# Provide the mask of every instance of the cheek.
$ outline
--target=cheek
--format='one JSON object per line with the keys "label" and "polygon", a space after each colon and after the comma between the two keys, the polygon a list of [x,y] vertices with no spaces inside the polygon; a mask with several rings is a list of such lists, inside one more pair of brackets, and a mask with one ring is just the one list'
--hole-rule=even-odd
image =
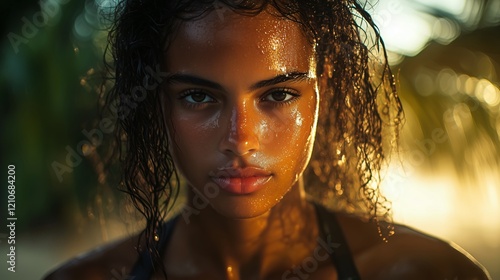
{"label": "cheek", "polygon": [[291,172],[300,173],[305,167],[310,156],[312,148],[313,136],[316,118],[315,99],[311,98],[308,103],[314,105],[298,106],[292,108],[285,113],[279,110],[274,111],[272,115],[268,120],[261,123],[259,128],[261,137],[261,148],[269,157],[273,165],[278,167],[285,173]]}
{"label": "cheek", "polygon": [[219,128],[220,115],[220,111],[209,112],[202,114],[191,114],[184,112],[181,110],[174,110],[171,121],[171,125],[169,128],[169,135],[175,135],[175,141],[177,145],[190,146],[186,144],[189,143],[198,142],[202,141],[206,144],[208,144],[208,138],[206,138]]}
{"label": "cheek", "polygon": [[169,138],[174,140],[170,146],[172,154],[178,166],[182,169],[181,171],[183,174],[187,163],[190,165],[194,165],[201,162],[206,157],[205,154],[209,151],[209,147],[212,147],[211,139],[213,139],[213,132],[216,131],[219,124],[219,116],[215,114],[201,118],[193,116],[187,116],[174,113],[171,119],[171,123],[169,126]]}

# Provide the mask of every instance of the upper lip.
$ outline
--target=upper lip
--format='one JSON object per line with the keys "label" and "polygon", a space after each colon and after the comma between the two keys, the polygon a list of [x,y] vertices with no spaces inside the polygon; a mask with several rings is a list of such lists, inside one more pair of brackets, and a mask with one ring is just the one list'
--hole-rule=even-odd
{"label": "upper lip", "polygon": [[258,177],[264,177],[272,175],[272,173],[260,167],[248,166],[249,167],[237,168],[218,168],[217,171],[211,171],[209,174],[210,177],[217,178],[235,178]]}

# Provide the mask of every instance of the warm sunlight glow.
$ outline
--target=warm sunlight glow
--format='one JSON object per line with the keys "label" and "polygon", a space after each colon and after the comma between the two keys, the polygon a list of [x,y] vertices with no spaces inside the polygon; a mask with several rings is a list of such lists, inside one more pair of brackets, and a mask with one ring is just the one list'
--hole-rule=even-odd
{"label": "warm sunlight glow", "polygon": [[[435,41],[441,44],[449,44],[460,35],[461,29],[472,30],[478,26],[479,20],[481,15],[485,9],[491,9],[497,12],[500,7],[493,1],[486,6],[480,1],[456,0],[444,0],[440,1],[428,0],[400,1],[390,0],[382,0],[378,1],[367,1],[372,5],[370,11],[373,15],[374,20],[379,28],[389,51],[401,54],[407,56],[415,56],[431,41]],[[498,16],[487,10],[491,22],[498,22]],[[392,60],[391,63],[399,63],[399,60]]]}
{"label": "warm sunlight glow", "polygon": [[448,173],[439,177],[426,174],[406,168],[406,172],[394,164],[388,170],[387,176],[381,187],[383,193],[392,203],[394,222],[402,223],[447,240],[453,241],[467,249],[474,248],[478,251],[500,247],[500,238],[498,234],[500,230],[500,192],[498,186],[498,174],[493,170],[484,169],[483,176],[479,178],[460,179],[455,172],[450,169]]}

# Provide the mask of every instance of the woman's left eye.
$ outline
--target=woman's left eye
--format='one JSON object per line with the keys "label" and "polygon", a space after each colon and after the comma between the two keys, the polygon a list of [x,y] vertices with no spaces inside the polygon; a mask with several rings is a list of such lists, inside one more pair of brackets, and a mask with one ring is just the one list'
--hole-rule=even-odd
{"label": "woman's left eye", "polygon": [[300,95],[297,91],[289,89],[277,89],[279,90],[274,90],[266,94],[262,99],[263,101],[280,102],[285,102],[290,101],[300,96]]}

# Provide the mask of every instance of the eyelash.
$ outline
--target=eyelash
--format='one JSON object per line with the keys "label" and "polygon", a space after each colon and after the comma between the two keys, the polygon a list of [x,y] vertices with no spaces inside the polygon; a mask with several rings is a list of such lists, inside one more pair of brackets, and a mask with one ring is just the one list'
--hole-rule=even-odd
{"label": "eyelash", "polygon": [[[301,96],[298,91],[288,88],[278,88],[267,91],[260,99],[260,102],[269,102],[273,104],[271,105],[279,107],[288,105],[298,100],[299,97]],[[178,99],[182,101],[186,107],[195,109],[200,107],[205,106],[209,103],[216,103],[217,101],[211,95],[211,94],[204,90],[200,89],[190,89],[180,93],[180,95]],[[207,97],[212,100],[208,102],[194,102],[186,101],[186,97],[194,95],[192,94],[203,94]],[[277,92],[281,92],[292,96],[288,100],[280,101],[266,100],[266,98],[270,96],[274,93],[279,93]]]}
{"label": "eyelash", "polygon": [[[290,104],[298,100],[299,97],[301,96],[298,91],[288,88],[277,88],[269,91],[265,93],[263,97],[262,96],[261,101],[274,103],[274,106],[285,106]],[[288,95],[291,95],[292,97],[285,101],[275,101],[265,100],[265,98],[277,92],[282,92]]]}
{"label": "eyelash", "polygon": [[[190,89],[180,93],[180,95],[178,99],[181,100],[186,107],[196,109],[196,108],[200,108],[202,106],[206,106],[207,103],[216,103],[216,101],[207,91],[200,89]],[[207,97],[211,99],[211,101],[209,102],[192,102],[186,101],[187,96],[191,96],[194,94],[203,94]]]}

